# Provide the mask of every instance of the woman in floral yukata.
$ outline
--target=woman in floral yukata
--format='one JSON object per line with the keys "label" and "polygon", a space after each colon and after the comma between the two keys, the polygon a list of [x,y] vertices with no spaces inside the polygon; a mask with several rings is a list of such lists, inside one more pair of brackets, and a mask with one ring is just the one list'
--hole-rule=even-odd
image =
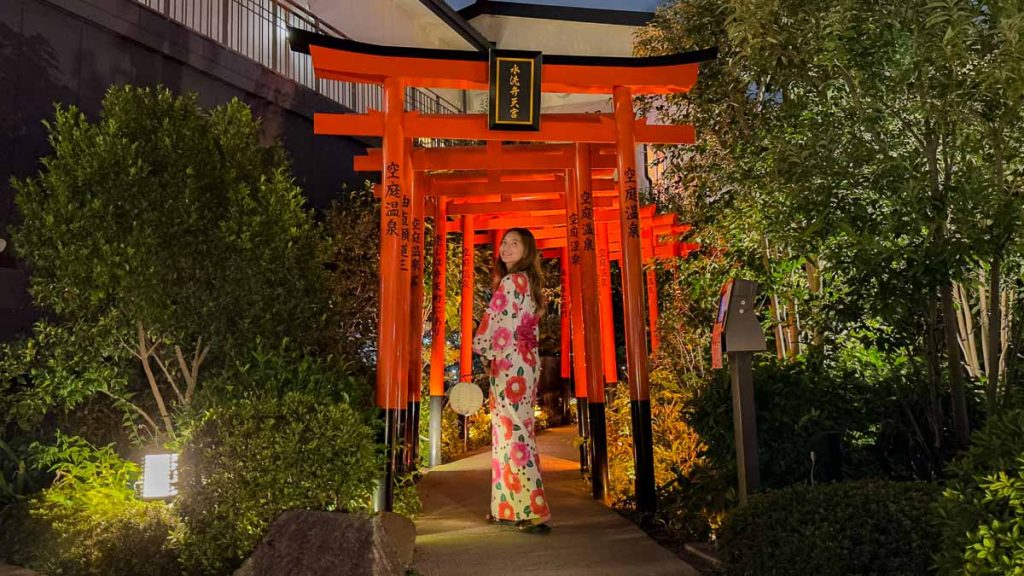
{"label": "woman in floral yukata", "polygon": [[490,522],[515,526],[522,532],[547,533],[550,514],[540,470],[534,430],[534,411],[540,368],[538,353],[538,326],[545,304],[539,254],[534,236],[526,229],[512,228],[503,236],[495,266],[494,292],[473,341],[474,350],[489,361],[491,380],[489,396],[492,427],[492,465]]}

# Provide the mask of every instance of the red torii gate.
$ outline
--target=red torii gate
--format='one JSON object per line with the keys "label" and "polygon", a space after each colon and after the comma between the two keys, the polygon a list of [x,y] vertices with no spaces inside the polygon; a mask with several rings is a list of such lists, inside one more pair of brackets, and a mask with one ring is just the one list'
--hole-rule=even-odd
{"label": "red torii gate", "polygon": [[[499,242],[501,231],[518,226],[531,228],[545,257],[563,259],[562,377],[570,378],[570,347],[567,237],[563,210],[522,211],[523,200],[563,198],[566,179],[559,171],[571,170],[573,157],[564,155],[573,148],[566,145],[504,145],[491,141],[486,148],[479,146],[414,149],[412,167],[427,203],[445,210],[441,215],[435,214],[435,226],[443,226],[445,233],[454,231],[472,235],[464,237],[464,246]],[[617,208],[594,211],[597,228],[602,362],[605,383],[617,382],[617,371],[614,324],[612,318],[611,261],[621,260],[621,230],[607,228],[608,223],[619,218]],[[431,368],[430,466],[440,464],[440,413],[444,406],[445,289],[446,247],[438,234],[435,242],[434,275],[436,279],[433,323],[434,329]],[[654,206],[640,207],[644,259],[651,264],[656,256],[661,258],[681,256],[696,248],[694,244],[677,242],[655,243],[655,239],[688,231],[690,226],[678,225],[676,214],[656,215]],[[471,254],[466,254],[463,267],[461,381],[472,381],[472,352],[468,336],[472,328],[472,277],[474,270]],[[419,374],[411,368],[409,386],[409,413],[405,419],[410,446],[406,447],[403,462],[408,467],[415,460],[417,446],[411,434],[418,428]],[[647,272],[648,311],[652,350],[657,348],[657,289],[653,268]],[[380,171],[381,149],[371,149],[353,160],[358,171]],[[613,181],[592,179],[595,197],[616,194]],[[581,408],[587,405],[586,384],[582,375],[577,381],[576,396]],[[488,204],[487,216],[466,221],[478,204]],[[451,207],[463,208],[455,221],[445,222]],[[578,369],[584,361],[584,352],[579,348],[575,355]],[[610,170],[592,169],[592,175],[611,176]],[[581,436],[588,437],[584,419],[580,418]],[[581,450],[581,469],[591,459]],[[490,212],[495,207],[513,212]],[[487,165],[488,171],[479,171],[480,165]],[[377,197],[381,196],[380,186],[375,186]],[[509,202],[512,196],[519,198],[518,202]],[[577,320],[577,333],[582,332]],[[447,171],[431,173],[431,169]],[[560,187],[563,192],[551,192]]]}
{"label": "red torii gate", "polygon": [[[637,506],[645,514],[656,507],[647,348],[643,311],[641,228],[638,199],[635,143],[693,144],[693,127],[653,125],[635,117],[632,101],[634,94],[686,93],[696,82],[699,62],[716,57],[714,50],[648,58],[603,58],[545,55],[540,91],[564,93],[612,93],[614,114],[548,114],[537,131],[489,130],[485,115],[424,115],[403,110],[403,93],[406,87],[488,89],[488,53],[375,46],[289,28],[291,49],[311,54],[315,74],[323,79],[382,84],[384,110],[358,114],[315,114],[314,131],[318,134],[382,137],[381,279],[377,383],[377,404],[384,410],[388,462],[377,500],[378,509],[391,509],[396,461],[397,429],[409,404],[410,359],[421,332],[409,335],[417,316],[422,323],[416,286],[422,284],[424,197],[413,176],[414,138],[575,143],[574,170],[565,172],[565,198],[511,203],[526,211],[564,209],[569,246],[569,284],[594,283],[597,267],[595,208],[612,199],[594,196],[591,179],[593,165],[601,163],[601,154],[592,154],[588,144],[615,144],[618,202],[607,202],[608,207],[618,206],[621,236],[623,301],[626,333],[627,377],[630,389]],[[586,362],[588,406],[595,462],[606,462],[604,388],[596,362]],[[594,300],[579,297],[587,358],[600,358],[599,311]],[[594,498],[607,499],[607,466],[591,474]],[[463,215],[464,233],[473,234],[471,213]],[[486,213],[487,206],[477,205],[478,213]]]}

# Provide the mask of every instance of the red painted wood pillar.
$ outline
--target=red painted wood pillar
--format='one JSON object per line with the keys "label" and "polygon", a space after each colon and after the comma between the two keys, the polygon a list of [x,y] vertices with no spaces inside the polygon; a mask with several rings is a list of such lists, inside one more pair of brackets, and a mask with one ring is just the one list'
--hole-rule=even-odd
{"label": "red painted wood pillar", "polygon": [[[576,224],[567,226],[567,244],[562,253],[562,267],[565,278],[563,286],[563,305],[566,312],[568,323],[563,319],[563,331],[567,330],[569,334],[563,333],[564,339],[568,335],[570,342],[570,349],[565,351],[563,339],[563,353],[570,361],[570,375],[572,379],[576,406],[578,435],[583,441],[579,447],[580,473],[587,473],[590,468],[590,436],[585,357],[585,344],[583,336],[580,278],[580,253],[578,211],[576,206],[569,207],[567,203],[567,213]],[[566,187],[575,186],[571,178],[566,178]],[[563,375],[565,362],[563,358]]]}
{"label": "red painted wood pillar", "polygon": [[591,155],[590,146],[586,144],[576,144],[575,170],[576,187],[569,189],[576,192],[575,198],[567,198],[567,206],[575,203],[579,211],[579,229],[581,272],[581,302],[583,313],[583,329],[586,353],[589,422],[591,434],[591,473],[593,498],[608,501],[608,470],[604,383],[602,379],[600,317],[598,297],[597,258],[596,233],[591,173]]}
{"label": "red painted wood pillar", "polygon": [[474,233],[473,216],[465,214],[462,218],[463,250],[461,296],[460,374],[460,382],[472,382],[472,347],[474,311],[473,303],[474,297]]}
{"label": "red painted wood pillar", "polygon": [[400,306],[398,317],[399,337],[395,350],[398,360],[398,419],[396,453],[396,472],[401,473],[405,472],[409,449],[407,444],[409,389],[409,373],[411,365],[411,346],[409,334],[413,328],[411,320],[412,290],[412,224],[416,194],[412,161],[412,139],[404,138],[402,144],[403,159],[402,186],[405,193],[400,204],[400,240],[399,273],[395,278],[399,284]]}
{"label": "red painted wood pillar", "polygon": [[563,379],[571,379],[571,345],[570,322],[570,310],[571,300],[569,282],[569,276],[568,249],[563,247],[560,262],[561,295],[560,318],[560,374]]}
{"label": "red painted wood pillar", "polygon": [[430,420],[429,425],[430,467],[442,464],[441,438],[443,410],[445,406],[445,370],[447,286],[446,282],[447,262],[447,213],[446,198],[437,195],[434,214],[434,245],[432,289],[432,333],[430,375]]}
{"label": "red painted wood pillar", "polygon": [[615,341],[615,333],[611,276],[611,265],[608,226],[607,222],[599,222],[597,226],[597,238],[598,252],[597,261],[598,265],[599,303],[601,330],[601,348],[603,372],[605,383],[612,384],[617,382],[618,374]]}
{"label": "red painted wood pillar", "polygon": [[656,270],[656,264],[657,260],[654,256],[655,248],[655,239],[653,227],[644,228],[644,239],[650,249],[651,257],[647,262],[646,278],[647,290],[647,299],[651,354],[657,352],[660,344],[659,334],[657,328],[659,309]]}
{"label": "red painted wood pillar", "polygon": [[420,402],[422,393],[423,375],[422,349],[423,335],[423,304],[424,296],[423,277],[425,234],[424,222],[427,180],[424,172],[413,172],[411,238],[411,275],[410,282],[411,300],[409,313],[409,348],[408,397],[405,437],[406,452],[403,464],[407,471],[417,468],[419,445]]}
{"label": "red painted wood pillar", "polygon": [[630,87],[617,86],[613,90],[613,100],[616,125],[621,232],[622,272],[622,286],[626,340],[627,376],[630,390],[635,469],[635,484],[637,508],[641,514],[653,514],[657,505],[654,469],[651,412],[649,389],[648,355],[643,314],[644,297],[635,140],[635,115]]}
{"label": "red painted wood pillar", "polygon": [[401,224],[402,202],[409,200],[406,158],[404,150],[403,117],[403,82],[399,79],[389,78],[384,81],[384,107],[385,129],[382,156],[382,196],[380,242],[381,248],[376,403],[383,410],[384,420],[383,438],[386,452],[385,469],[375,494],[374,507],[378,510],[391,510],[393,503],[393,486],[396,469],[396,451],[400,407],[399,390],[406,381],[399,356],[393,353],[405,339],[402,327],[403,296],[408,287],[400,282],[402,245]]}

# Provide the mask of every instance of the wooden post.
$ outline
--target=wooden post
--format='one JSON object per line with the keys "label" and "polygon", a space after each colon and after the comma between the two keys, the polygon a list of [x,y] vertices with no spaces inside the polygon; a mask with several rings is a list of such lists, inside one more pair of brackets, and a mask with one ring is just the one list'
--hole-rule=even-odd
{"label": "wooden post", "polygon": [[591,160],[589,144],[576,144],[576,186],[568,189],[576,193],[573,198],[567,198],[566,206],[578,206],[579,241],[581,268],[581,302],[583,314],[583,333],[585,342],[588,395],[588,408],[592,450],[591,469],[593,498],[608,501],[609,473],[608,469],[604,382],[602,378],[599,304],[596,297],[598,293],[596,236],[591,175]]}
{"label": "wooden post", "polygon": [[385,129],[382,172],[383,188],[381,221],[380,306],[378,333],[378,355],[376,403],[384,412],[383,442],[387,454],[384,473],[378,484],[374,504],[377,511],[391,511],[393,503],[393,487],[396,463],[397,428],[399,424],[399,391],[406,380],[399,357],[394,352],[405,338],[401,328],[402,297],[407,287],[395,279],[401,277],[401,254],[402,250],[401,219],[402,201],[408,198],[402,121],[403,117],[403,84],[400,79],[389,78],[384,81],[384,105]]}
{"label": "wooden post", "polygon": [[627,371],[631,399],[637,509],[644,515],[654,514],[657,503],[654,470],[651,412],[649,389],[648,357],[643,316],[643,287],[642,262],[635,148],[635,114],[630,87],[616,86],[613,90],[613,98],[617,140],[622,253],[622,285],[626,341]]}
{"label": "wooden post", "polygon": [[612,384],[616,383],[618,379],[617,357],[615,343],[615,332],[613,308],[611,278],[611,266],[608,225],[605,221],[597,224],[597,238],[598,254],[597,258],[599,290],[599,304],[601,328],[601,345],[602,363],[605,383]]}
{"label": "wooden post", "polygon": [[422,311],[424,295],[423,282],[424,247],[424,211],[426,179],[424,173],[414,173],[414,184],[412,188],[411,257],[411,278],[410,282],[411,300],[409,315],[410,328],[409,337],[408,397],[405,438],[406,449],[404,467],[407,471],[414,470],[417,466],[419,447],[419,421],[423,366],[422,357],[423,315]]}
{"label": "wooden post", "polygon": [[[578,210],[575,205],[567,204],[567,213],[575,224],[570,224],[567,228],[567,245],[563,252],[563,260],[562,267],[565,272],[567,292],[563,296],[569,319],[571,367],[575,398],[577,403],[577,418],[578,434],[582,441],[580,445],[580,471],[585,474],[590,468],[590,437],[585,358],[585,344],[583,336],[580,278],[580,252]],[[576,186],[571,178],[566,178],[566,188]]]}
{"label": "wooden post", "polygon": [[462,219],[463,253],[462,268],[461,313],[460,382],[472,382],[472,347],[474,311],[473,305],[474,293],[474,235],[473,216],[465,214]]}
{"label": "wooden post", "polygon": [[657,260],[654,256],[655,248],[655,239],[653,227],[648,227],[644,229],[644,239],[650,249],[651,257],[648,261],[648,266],[646,272],[647,294],[647,299],[650,341],[652,354],[658,351],[660,342],[657,327],[659,310],[658,309],[658,299],[656,269],[656,264]]}
{"label": "wooden post", "polygon": [[568,257],[568,248],[563,248],[561,252],[560,265],[561,292],[560,321],[560,375],[563,380],[571,379],[571,355],[570,318],[569,307],[571,302],[569,282]]}
{"label": "wooden post", "polygon": [[442,465],[441,435],[443,410],[445,406],[445,380],[446,316],[446,272],[447,268],[446,229],[447,224],[446,199],[440,195],[436,200],[434,216],[434,251],[432,289],[432,342],[430,372],[430,417],[429,430],[430,452],[430,467]]}

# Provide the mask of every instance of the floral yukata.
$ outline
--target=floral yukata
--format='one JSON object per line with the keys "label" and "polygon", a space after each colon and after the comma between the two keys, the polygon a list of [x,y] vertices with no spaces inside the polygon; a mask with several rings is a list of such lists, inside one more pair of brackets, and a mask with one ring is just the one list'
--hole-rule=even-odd
{"label": "floral yukata", "polygon": [[550,515],[540,471],[534,431],[534,412],[540,368],[538,358],[538,314],[531,293],[528,277],[523,272],[505,275],[491,299],[473,341],[473,350],[491,362],[491,383],[489,397],[492,421],[492,451],[491,516],[501,520],[540,523],[547,521]]}

